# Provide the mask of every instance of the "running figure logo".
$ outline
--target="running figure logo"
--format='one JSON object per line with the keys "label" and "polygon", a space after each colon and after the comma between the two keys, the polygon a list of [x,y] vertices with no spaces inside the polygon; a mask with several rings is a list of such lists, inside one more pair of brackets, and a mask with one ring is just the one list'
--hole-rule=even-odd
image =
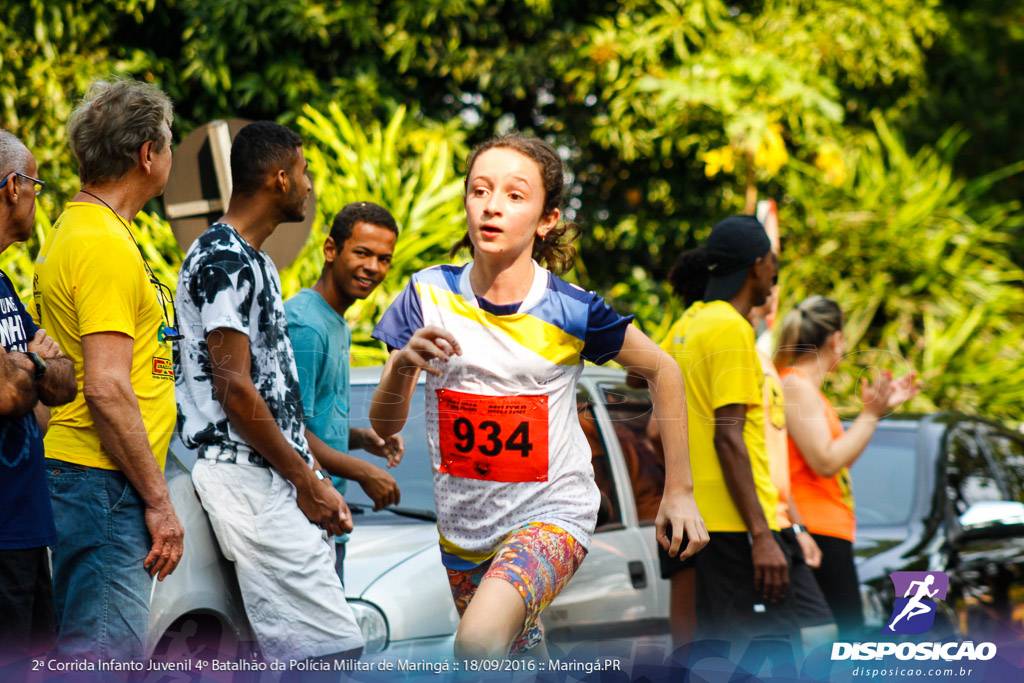
{"label": "running figure logo", "polygon": [[944,600],[948,589],[948,578],[945,573],[937,571],[930,572],[896,572],[889,574],[896,590],[897,597],[890,621],[882,633],[889,634],[921,634],[930,629],[933,624],[937,606],[935,600]]}

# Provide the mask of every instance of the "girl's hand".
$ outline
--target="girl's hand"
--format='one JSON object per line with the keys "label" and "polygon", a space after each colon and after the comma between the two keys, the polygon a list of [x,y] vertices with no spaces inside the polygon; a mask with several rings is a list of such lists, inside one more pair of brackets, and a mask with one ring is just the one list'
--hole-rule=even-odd
{"label": "girl's hand", "polygon": [[430,362],[435,359],[445,362],[453,355],[462,355],[461,347],[449,331],[435,326],[427,326],[417,330],[397,355],[396,360],[396,369],[400,371],[410,369],[423,370],[435,376],[440,376],[442,371]]}
{"label": "girl's hand", "polygon": [[[691,493],[677,494],[666,492],[662,499],[656,519],[656,538],[662,547],[667,550],[670,556],[678,556],[681,560],[690,557],[706,546],[710,539],[706,527]],[[683,546],[684,539],[688,543]]]}

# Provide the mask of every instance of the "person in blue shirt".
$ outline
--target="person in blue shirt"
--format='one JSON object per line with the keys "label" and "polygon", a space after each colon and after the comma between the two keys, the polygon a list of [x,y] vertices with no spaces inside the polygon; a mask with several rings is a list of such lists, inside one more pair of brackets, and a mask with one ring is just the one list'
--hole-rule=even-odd
{"label": "person in blue shirt", "polygon": [[[312,288],[304,289],[284,303],[288,329],[293,347],[308,430],[345,456],[322,464],[330,473],[338,491],[345,495],[348,480],[357,482],[374,502],[376,510],[400,502],[398,483],[383,469],[347,453],[352,450],[362,449],[387,459],[388,468],[397,465],[405,451],[401,436],[393,435],[384,440],[369,429],[349,429],[350,379],[349,369],[351,333],[344,314],[352,304],[369,296],[383,280],[390,267],[398,231],[396,221],[385,208],[370,202],[358,202],[347,205],[336,217],[324,246],[325,264],[319,279]],[[336,537],[337,571],[342,580],[346,535]]]}
{"label": "person in blue shirt", "polygon": [[[47,547],[58,541],[46,478],[42,429],[49,417],[47,406],[65,404],[75,396],[76,384],[72,362],[63,356],[57,344],[33,323],[7,275],[0,270],[0,662],[5,655],[24,656],[43,654],[53,643],[55,635],[55,607]],[[31,236],[34,225],[36,194],[45,184],[37,178],[36,161],[28,149],[11,133],[0,130],[0,251]]]}

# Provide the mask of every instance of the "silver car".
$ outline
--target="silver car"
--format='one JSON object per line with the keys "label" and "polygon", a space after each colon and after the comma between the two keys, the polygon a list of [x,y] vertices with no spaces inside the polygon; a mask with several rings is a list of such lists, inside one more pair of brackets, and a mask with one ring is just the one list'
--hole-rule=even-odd
{"label": "silver car", "polygon": [[[603,499],[589,554],[576,575],[543,615],[552,654],[589,651],[602,642],[624,657],[642,645],[668,646],[668,583],[659,578],[653,526],[664,482],[664,467],[645,435],[651,405],[647,390],[627,387],[623,371],[587,366],[578,388],[578,414],[593,451],[593,467]],[[363,630],[367,655],[412,659],[450,659],[458,620],[439,550],[423,405],[424,384],[421,378],[404,431],[406,453],[399,467],[389,470],[401,486],[401,505],[374,512],[372,502],[355,483],[345,495],[356,521],[345,559],[345,592]],[[167,479],[172,499],[186,529],[184,557],[177,571],[161,583],[154,582],[148,651],[156,657],[245,657],[256,651],[231,565],[219,552],[208,521],[190,482],[188,453],[178,442],[168,460]],[[351,426],[368,427],[367,411],[381,370],[377,367],[352,369]]]}

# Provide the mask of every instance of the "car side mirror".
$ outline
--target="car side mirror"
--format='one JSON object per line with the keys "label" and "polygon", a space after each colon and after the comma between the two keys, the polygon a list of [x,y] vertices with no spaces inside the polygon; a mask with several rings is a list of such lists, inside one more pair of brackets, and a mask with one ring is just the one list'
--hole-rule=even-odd
{"label": "car side mirror", "polygon": [[962,537],[966,539],[989,538],[1024,535],[1024,503],[1012,501],[983,501],[974,503],[959,518],[962,531]]}

